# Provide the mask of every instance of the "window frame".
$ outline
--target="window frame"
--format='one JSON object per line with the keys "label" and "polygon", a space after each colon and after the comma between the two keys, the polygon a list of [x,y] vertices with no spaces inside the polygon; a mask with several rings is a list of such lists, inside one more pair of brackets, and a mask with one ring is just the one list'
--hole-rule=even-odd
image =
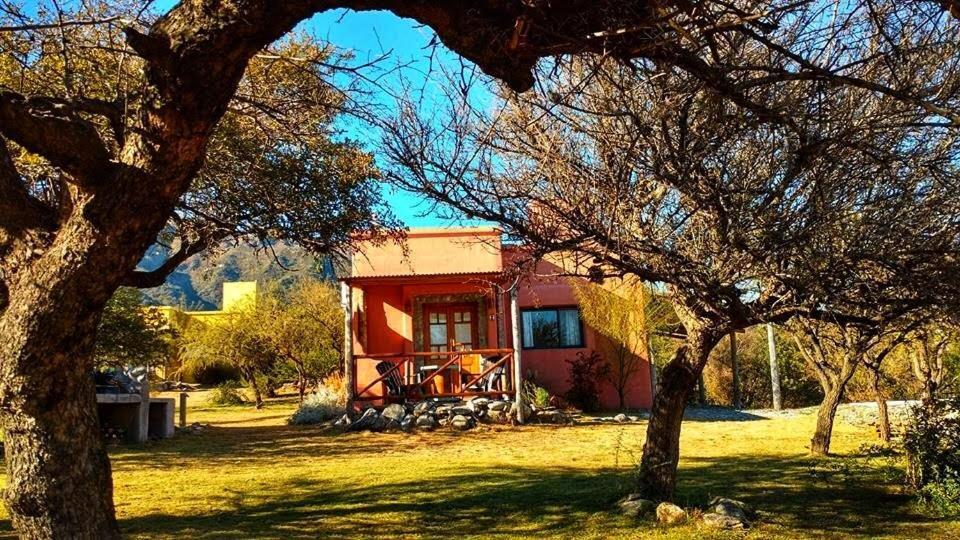
{"label": "window frame", "polygon": [[[586,347],[584,325],[580,308],[578,305],[560,305],[556,306],[552,306],[533,308],[520,308],[520,320],[518,325],[520,328],[520,350],[548,350],[571,349],[581,349]],[[556,312],[558,333],[558,339],[562,340],[563,331],[562,324],[562,319],[559,312],[573,310],[577,312],[578,332],[579,340],[577,345],[564,345],[560,343],[555,347],[534,346],[528,347],[524,345],[523,335],[524,335],[524,313],[549,312]]]}

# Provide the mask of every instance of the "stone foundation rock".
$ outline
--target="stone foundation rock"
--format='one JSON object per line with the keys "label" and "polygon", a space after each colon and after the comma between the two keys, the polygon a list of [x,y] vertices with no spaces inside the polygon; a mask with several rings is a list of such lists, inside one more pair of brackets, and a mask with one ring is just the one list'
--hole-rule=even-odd
{"label": "stone foundation rock", "polygon": [[703,523],[708,527],[714,529],[745,529],[749,527],[748,522],[729,516],[710,512],[712,513],[707,513],[702,516]]}
{"label": "stone foundation rock", "polygon": [[420,416],[416,420],[415,425],[417,429],[423,429],[429,431],[435,429],[437,426],[437,420],[431,415],[427,415],[425,414]]}
{"label": "stone foundation rock", "polygon": [[367,408],[358,419],[349,426],[350,431],[359,431],[367,429],[372,429],[377,425],[379,418],[379,414],[374,408]]}

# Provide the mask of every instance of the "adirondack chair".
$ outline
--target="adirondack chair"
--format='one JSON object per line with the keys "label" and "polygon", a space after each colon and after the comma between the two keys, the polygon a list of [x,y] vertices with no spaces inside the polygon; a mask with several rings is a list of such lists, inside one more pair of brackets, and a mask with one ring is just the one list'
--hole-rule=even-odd
{"label": "adirondack chair", "polygon": [[396,363],[385,361],[381,361],[376,366],[376,370],[381,376],[386,375],[382,382],[383,382],[387,390],[387,397],[396,400],[405,400],[409,394],[410,385],[405,384],[398,369],[394,369]]}
{"label": "adirondack chair", "polygon": [[[472,385],[468,388],[469,390],[490,392],[500,388],[502,379],[505,372],[505,364],[501,364],[485,376],[479,379]],[[491,365],[501,359],[497,356],[488,356],[483,359],[481,371],[485,370]]]}

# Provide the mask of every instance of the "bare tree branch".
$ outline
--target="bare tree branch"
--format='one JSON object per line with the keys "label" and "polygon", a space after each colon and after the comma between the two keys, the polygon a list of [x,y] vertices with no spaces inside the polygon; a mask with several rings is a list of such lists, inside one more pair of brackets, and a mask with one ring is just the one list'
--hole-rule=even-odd
{"label": "bare tree branch", "polygon": [[21,32],[54,29],[59,29],[68,27],[100,25],[124,20],[119,16],[113,16],[100,19],[67,20],[50,23],[11,25],[0,26],[0,33],[9,32]]}
{"label": "bare tree branch", "polygon": [[169,275],[181,264],[191,257],[203,251],[209,244],[204,241],[199,241],[193,242],[183,241],[177,251],[169,256],[160,266],[151,271],[133,271],[123,280],[123,285],[138,288],[150,288],[162,286]]}
{"label": "bare tree branch", "polygon": [[38,227],[52,227],[53,213],[51,209],[29,194],[18,173],[5,140],[0,137],[0,237],[5,233],[16,235],[20,230]]}
{"label": "bare tree branch", "polygon": [[29,151],[40,155],[72,177],[72,181],[85,188],[91,188],[107,182],[114,166],[111,160],[111,155],[94,126],[58,104],[58,100],[39,97],[29,98],[14,92],[0,90],[0,132]]}

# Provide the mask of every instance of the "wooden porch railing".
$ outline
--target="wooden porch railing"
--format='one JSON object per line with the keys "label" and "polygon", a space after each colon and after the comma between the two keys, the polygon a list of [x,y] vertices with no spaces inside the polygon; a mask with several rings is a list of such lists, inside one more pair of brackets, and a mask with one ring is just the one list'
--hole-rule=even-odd
{"label": "wooden porch railing", "polygon": [[[512,395],[515,391],[513,372],[514,349],[479,349],[460,351],[365,354],[354,356],[354,373],[358,373],[357,364],[358,360],[369,360],[379,363],[387,362],[392,365],[354,394],[357,400],[363,401],[380,400],[394,401],[417,400],[435,397],[459,397]],[[500,373],[495,387],[488,390],[483,386],[495,373]],[[369,391],[379,385],[383,386],[384,390],[381,395],[366,395]],[[435,383],[439,380],[445,382],[438,389]],[[391,392],[390,385],[395,387]]]}

